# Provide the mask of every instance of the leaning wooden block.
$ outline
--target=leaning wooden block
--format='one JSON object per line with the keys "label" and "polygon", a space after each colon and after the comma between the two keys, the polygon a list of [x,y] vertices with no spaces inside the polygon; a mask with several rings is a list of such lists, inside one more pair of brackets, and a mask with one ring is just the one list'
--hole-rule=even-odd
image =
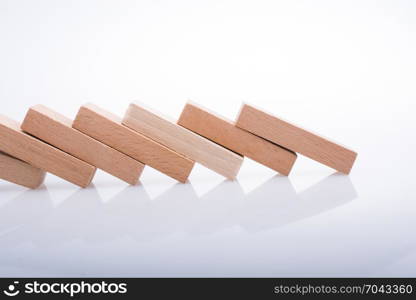
{"label": "leaning wooden block", "polygon": [[308,157],[343,173],[348,174],[353,166],[357,153],[347,148],[327,139],[288,122],[245,103],[241,109],[235,125],[241,128],[261,137],[286,148],[304,155]]}
{"label": "leaning wooden block", "polygon": [[185,106],[178,121],[178,124],[202,136],[235,152],[248,157],[284,175],[289,174],[297,157],[296,153],[286,149],[235,126],[234,122],[228,120],[194,103],[188,102]]}
{"label": "leaning wooden block", "polygon": [[0,178],[7,181],[26,187],[33,189],[37,188],[43,183],[46,173],[42,170],[31,165],[23,161],[10,156],[5,153],[0,152]]}
{"label": "leaning wooden block", "polygon": [[123,124],[140,133],[164,145],[181,154],[230,179],[235,178],[242,164],[243,157],[211,141],[173,122],[153,111],[140,105],[131,103],[123,119]]}
{"label": "leaning wooden block", "polygon": [[181,182],[186,181],[194,165],[193,161],[150,139],[140,134],[121,124],[121,119],[115,115],[100,108],[92,104],[88,104],[81,107],[73,123],[74,128],[111,147],[145,164],[150,166],[175,179]]}
{"label": "leaning wooden block", "polygon": [[81,187],[85,187],[89,185],[96,171],[95,167],[72,156],[21,131],[19,123],[4,116],[0,116],[0,151],[4,152],[28,163],[36,167],[60,177]]}
{"label": "leaning wooden block", "polygon": [[55,147],[111,174],[130,184],[136,184],[144,167],[142,163],[102,143],[71,127],[73,121],[58,113],[53,111],[42,105],[37,105],[29,109],[21,126],[22,130],[42,140]]}

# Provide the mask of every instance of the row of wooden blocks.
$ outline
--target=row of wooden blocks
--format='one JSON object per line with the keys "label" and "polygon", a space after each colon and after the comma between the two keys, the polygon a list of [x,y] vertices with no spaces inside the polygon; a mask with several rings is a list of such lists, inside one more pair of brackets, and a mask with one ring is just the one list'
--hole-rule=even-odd
{"label": "row of wooden blocks", "polygon": [[245,156],[254,160],[284,175],[288,176],[299,153],[345,174],[349,173],[357,156],[356,152],[318,135],[247,104],[243,105],[235,122],[226,119],[194,103],[187,103],[178,121],[173,121],[150,109],[141,104],[130,105],[123,119],[92,104],[82,105],[74,121],[40,104],[30,108],[21,124],[5,116],[0,116],[0,178],[30,188],[35,188],[42,184],[46,171],[82,187],[88,186],[98,168],[130,184],[137,184],[145,164],[181,182],[186,182],[195,163],[199,163],[229,179],[235,179]]}

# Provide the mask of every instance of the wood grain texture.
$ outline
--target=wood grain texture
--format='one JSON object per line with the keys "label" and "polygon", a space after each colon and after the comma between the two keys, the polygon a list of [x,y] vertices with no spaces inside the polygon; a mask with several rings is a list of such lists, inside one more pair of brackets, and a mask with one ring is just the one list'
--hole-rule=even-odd
{"label": "wood grain texture", "polygon": [[150,166],[171,177],[181,182],[185,183],[194,165],[193,161],[150,139],[121,124],[121,118],[92,104],[87,104],[81,107],[73,123],[74,128],[111,147],[118,150],[143,163]]}
{"label": "wood grain texture", "polygon": [[21,126],[22,130],[69,154],[74,156],[130,184],[136,184],[144,167],[142,163],[94,139],[72,127],[72,120],[42,105],[37,105],[29,109]]}
{"label": "wood grain texture", "polygon": [[343,173],[349,174],[356,158],[357,153],[328,139],[318,135],[263,111],[248,104],[244,104],[241,109],[235,125],[241,128],[279,145],[308,157]]}
{"label": "wood grain texture", "polygon": [[0,178],[7,181],[29,188],[34,189],[38,188],[43,182],[46,174],[44,171],[29,164],[23,161],[10,156],[0,151]]}
{"label": "wood grain texture", "polygon": [[4,152],[43,170],[51,173],[81,187],[85,187],[89,185],[96,171],[95,167],[72,156],[21,131],[19,123],[5,116],[0,116],[0,151]]}
{"label": "wood grain texture", "polygon": [[131,103],[123,119],[123,124],[136,131],[164,145],[196,162],[197,162],[229,179],[235,179],[243,161],[243,157],[175,123],[160,115],[161,114],[144,107],[142,104]]}
{"label": "wood grain texture", "polygon": [[282,174],[287,176],[290,172],[297,158],[297,154],[235,126],[234,122],[222,117],[195,103],[189,102],[185,106],[178,121],[178,124],[235,152],[252,159]]}

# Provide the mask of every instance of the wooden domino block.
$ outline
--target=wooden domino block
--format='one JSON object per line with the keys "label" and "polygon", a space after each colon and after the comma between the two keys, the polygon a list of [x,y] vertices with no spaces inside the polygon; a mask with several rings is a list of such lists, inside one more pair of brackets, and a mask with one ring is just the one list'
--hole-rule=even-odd
{"label": "wooden domino block", "polygon": [[142,105],[131,103],[123,119],[123,124],[140,133],[164,145],[181,154],[230,179],[235,179],[243,161],[243,157],[175,123],[162,116],[158,113],[146,108]]}
{"label": "wooden domino block", "polygon": [[4,116],[0,116],[0,151],[4,152],[28,163],[36,167],[60,177],[81,187],[85,187],[89,185],[96,171],[95,167],[72,156],[21,131],[19,123]]}
{"label": "wooden domino block", "polygon": [[88,104],[81,107],[73,123],[74,128],[111,147],[145,164],[150,166],[175,179],[181,182],[186,181],[194,165],[193,161],[150,139],[123,125],[119,117],[92,104]]}
{"label": "wooden domino block", "polygon": [[289,174],[297,157],[296,153],[286,149],[235,126],[234,122],[226,119],[194,103],[188,102],[185,106],[178,121],[178,124],[202,136],[235,152],[252,159],[284,175]]}
{"label": "wooden domino block", "polygon": [[37,105],[29,109],[21,126],[22,130],[40,139],[57,148],[113,175],[130,184],[136,184],[144,167],[142,163],[102,143],[71,127],[73,121],[58,113],[53,111],[42,105]]}
{"label": "wooden domino block", "polygon": [[26,187],[33,189],[39,187],[43,183],[46,173],[42,170],[31,165],[25,162],[10,156],[5,153],[0,152],[0,178],[7,181]]}
{"label": "wooden domino block", "polygon": [[247,104],[243,104],[236,122],[236,126],[293,151],[297,152],[343,173],[349,174],[358,153],[327,139],[288,122]]}

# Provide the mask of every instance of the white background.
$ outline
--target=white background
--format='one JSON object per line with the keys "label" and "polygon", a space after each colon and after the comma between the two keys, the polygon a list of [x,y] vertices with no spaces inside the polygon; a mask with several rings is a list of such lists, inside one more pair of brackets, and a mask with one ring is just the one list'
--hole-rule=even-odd
{"label": "white background", "polygon": [[179,184],[151,168],[145,168],[140,185],[131,187],[99,170],[92,186],[84,190],[49,174],[42,189],[29,191],[5,182],[0,182],[0,276],[416,276],[415,203],[415,159],[416,5],[414,1],[182,1],[42,1],[0,0],[0,93],[1,113],[21,121],[30,105],[41,103],[73,118],[82,103],[92,102],[122,116],[130,101],[139,100],[176,119],[188,98],[230,118],[235,118],[242,101],[247,101],[342,143],[358,152],[358,158],[350,176],[335,174],[333,170],[300,156],[289,178],[276,175],[270,170],[246,159],[236,182],[231,182],[199,165],[192,171],[189,184]]}

